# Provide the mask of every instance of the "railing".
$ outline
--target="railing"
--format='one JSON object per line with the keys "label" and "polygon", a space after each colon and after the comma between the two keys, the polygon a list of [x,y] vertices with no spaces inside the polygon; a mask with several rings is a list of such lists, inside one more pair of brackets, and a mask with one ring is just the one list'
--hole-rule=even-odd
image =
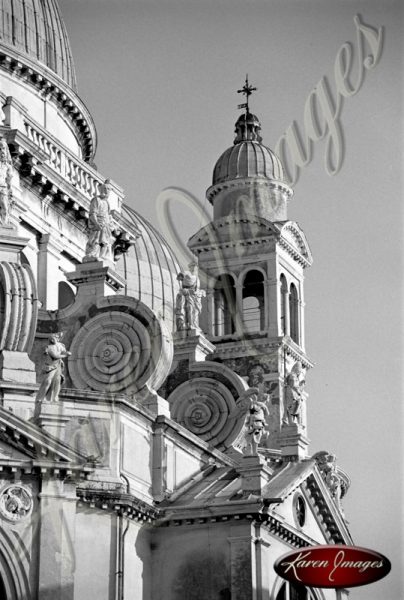
{"label": "railing", "polygon": [[[91,199],[98,191],[99,186],[104,180],[100,174],[91,167],[77,157],[65,147],[58,144],[54,137],[39,126],[32,120],[28,116],[24,116],[24,123],[25,133],[28,139],[43,152],[48,156],[46,163],[87,198]],[[116,191],[119,201],[124,197]]]}

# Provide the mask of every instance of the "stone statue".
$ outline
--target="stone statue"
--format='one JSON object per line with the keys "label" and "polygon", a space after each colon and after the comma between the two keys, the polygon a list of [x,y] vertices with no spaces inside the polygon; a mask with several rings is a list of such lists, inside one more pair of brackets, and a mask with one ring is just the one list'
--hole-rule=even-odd
{"label": "stone statue", "polygon": [[88,223],[88,232],[89,236],[85,251],[85,259],[104,259],[113,260],[112,251],[112,244],[113,240],[112,229],[112,218],[110,212],[109,199],[110,187],[110,181],[107,179],[99,188],[99,193],[92,198],[90,205],[90,209]]}
{"label": "stone statue", "polygon": [[342,477],[339,475],[337,467],[337,457],[333,454],[323,451],[322,451],[315,454],[313,457],[316,461],[322,477],[325,482],[341,513],[344,515],[343,508],[341,504],[342,490]]}
{"label": "stone statue", "polygon": [[200,289],[200,283],[198,275],[198,268],[196,263],[192,263],[188,266],[190,270],[179,274],[177,278],[180,284],[180,289],[176,298],[176,307],[175,311],[176,317],[176,326],[178,331],[193,329],[199,330],[199,318],[202,308],[201,298],[206,295],[205,291]]}
{"label": "stone statue", "polygon": [[245,454],[256,455],[257,453],[259,444],[262,438],[267,432],[267,427],[266,418],[269,414],[267,403],[269,399],[270,395],[264,392],[264,384],[261,384],[257,387],[251,388],[244,393],[238,404],[240,409],[246,411],[245,415],[243,428],[232,446],[242,451]]}
{"label": "stone statue", "polygon": [[288,424],[301,424],[301,417],[304,400],[303,392],[305,383],[303,367],[300,362],[296,362],[291,371],[286,377],[285,400],[285,416],[284,421]]}
{"label": "stone statue", "polygon": [[10,208],[13,200],[12,195],[11,183],[13,171],[12,160],[8,146],[8,145],[4,137],[0,137],[0,224],[5,225],[9,224]]}
{"label": "stone statue", "polygon": [[41,402],[46,399],[47,401],[54,402],[58,402],[61,385],[64,380],[63,376],[64,366],[63,359],[71,355],[60,341],[60,334],[54,334],[49,337],[49,343],[44,352],[46,356],[42,371],[44,376],[36,397],[36,402]]}

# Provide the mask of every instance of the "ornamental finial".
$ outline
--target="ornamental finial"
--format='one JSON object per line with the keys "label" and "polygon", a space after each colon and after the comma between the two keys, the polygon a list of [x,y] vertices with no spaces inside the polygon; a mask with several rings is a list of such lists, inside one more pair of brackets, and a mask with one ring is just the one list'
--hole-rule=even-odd
{"label": "ornamental finial", "polygon": [[257,88],[249,84],[248,78],[248,74],[247,73],[244,86],[239,90],[237,90],[237,93],[240,93],[246,96],[246,102],[242,104],[238,105],[238,109],[241,109],[245,108],[246,110],[246,116],[249,112],[249,97],[252,93],[253,91],[257,91]]}

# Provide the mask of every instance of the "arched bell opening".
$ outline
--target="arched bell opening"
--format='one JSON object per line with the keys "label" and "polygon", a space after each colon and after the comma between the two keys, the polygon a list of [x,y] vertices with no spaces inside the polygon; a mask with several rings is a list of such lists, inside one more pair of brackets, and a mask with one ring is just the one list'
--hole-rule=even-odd
{"label": "arched bell opening", "polygon": [[298,294],[296,286],[292,283],[290,287],[289,300],[290,326],[290,335],[293,340],[298,344],[300,343],[299,318],[299,303]]}
{"label": "arched bell opening", "polygon": [[262,272],[257,270],[251,270],[246,275],[243,282],[242,297],[242,313],[244,330],[247,332],[257,332],[265,329],[265,308],[264,285],[264,276]]}
{"label": "arched bell opening", "polygon": [[288,320],[289,313],[288,292],[288,288],[286,278],[283,274],[280,277],[280,290],[281,294],[280,303],[280,317],[281,335],[289,335],[289,318]]}
{"label": "arched bell opening", "polygon": [[228,274],[222,274],[217,279],[214,286],[214,308],[213,331],[213,336],[221,336],[231,334],[235,332],[236,293],[234,278]]}

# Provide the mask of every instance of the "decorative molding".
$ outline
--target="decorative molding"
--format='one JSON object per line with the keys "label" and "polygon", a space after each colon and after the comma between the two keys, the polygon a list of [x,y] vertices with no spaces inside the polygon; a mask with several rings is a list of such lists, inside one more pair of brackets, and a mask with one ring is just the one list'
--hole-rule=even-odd
{"label": "decorative molding", "polygon": [[79,389],[133,394],[144,389],[158,389],[168,375],[171,366],[173,354],[173,345],[172,340],[152,310],[141,302],[128,297],[110,296],[99,301],[97,314],[85,322],[74,337],[70,347],[71,355],[68,360],[68,370],[74,385]]}
{"label": "decorative molding", "polygon": [[45,95],[47,100],[52,100],[56,106],[72,125],[81,144],[84,160],[91,161],[94,157],[97,144],[97,136],[94,122],[89,111],[83,102],[73,90],[59,77],[44,65],[39,65],[37,61],[30,60],[28,56],[23,55],[1,44],[0,53],[0,67],[12,75],[20,79],[36,91]]}

